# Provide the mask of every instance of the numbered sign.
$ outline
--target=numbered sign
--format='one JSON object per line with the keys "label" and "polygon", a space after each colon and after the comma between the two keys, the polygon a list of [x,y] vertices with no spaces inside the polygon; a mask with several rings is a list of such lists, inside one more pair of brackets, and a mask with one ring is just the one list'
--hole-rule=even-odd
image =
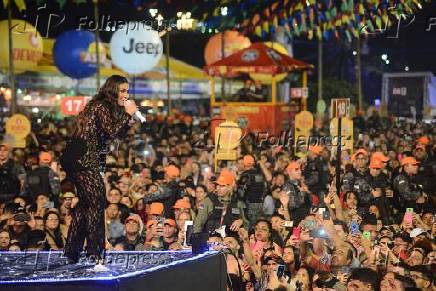
{"label": "numbered sign", "polygon": [[335,118],[350,117],[350,99],[348,98],[337,98],[331,100],[331,118]]}
{"label": "numbered sign", "polygon": [[[352,155],[353,151],[353,143],[354,145],[353,136],[353,121],[349,118],[346,117],[341,119],[341,133],[342,137],[341,138],[342,150],[349,150]],[[331,134],[333,140],[332,143],[332,152],[336,154],[336,148],[338,144],[338,118],[333,118],[330,123],[330,136]]]}
{"label": "numbered sign", "polygon": [[70,96],[72,97],[67,97],[63,98],[60,105],[62,114],[67,115],[77,115],[84,108],[86,104],[86,100],[84,96]]}

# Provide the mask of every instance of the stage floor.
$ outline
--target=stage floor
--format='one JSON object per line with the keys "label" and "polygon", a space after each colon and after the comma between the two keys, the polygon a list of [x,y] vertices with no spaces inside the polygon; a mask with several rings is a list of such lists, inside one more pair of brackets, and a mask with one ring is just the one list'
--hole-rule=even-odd
{"label": "stage floor", "polygon": [[167,252],[107,252],[104,257],[106,266],[109,270],[105,272],[95,272],[93,259],[82,258],[78,264],[66,265],[66,258],[62,256],[62,252],[0,252],[0,290],[42,290],[46,291],[55,290],[90,290],[94,291],[101,290],[220,290],[225,290],[226,266],[223,256],[216,252],[211,251],[198,255],[194,255],[189,251]]}

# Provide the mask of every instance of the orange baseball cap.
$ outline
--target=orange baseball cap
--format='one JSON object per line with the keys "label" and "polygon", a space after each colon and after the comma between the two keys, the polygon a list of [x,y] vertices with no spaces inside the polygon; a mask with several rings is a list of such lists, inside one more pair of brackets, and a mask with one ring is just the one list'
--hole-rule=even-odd
{"label": "orange baseball cap", "polygon": [[220,174],[216,181],[216,184],[225,186],[229,185],[233,185],[235,181],[235,177],[234,176],[229,170],[223,169]]}
{"label": "orange baseball cap", "polygon": [[164,224],[164,225],[167,224],[171,226],[176,227],[177,225],[175,220],[173,219],[165,219]]}
{"label": "orange baseball cap", "polygon": [[408,164],[415,165],[419,164],[419,162],[413,157],[406,157],[401,160],[401,165],[403,166]]}
{"label": "orange baseball cap", "polygon": [[157,202],[153,202],[155,203],[151,203],[150,206],[149,214],[152,215],[161,215],[163,213],[164,207],[163,203]]}
{"label": "orange baseball cap", "polygon": [[294,170],[301,169],[301,167],[300,163],[299,163],[296,161],[291,161],[288,165],[286,169],[288,171]]}
{"label": "orange baseball cap", "polygon": [[369,167],[373,169],[381,169],[383,168],[383,164],[381,160],[377,158],[372,158],[370,162],[370,166]]}
{"label": "orange baseball cap", "polygon": [[421,137],[417,139],[417,142],[420,144],[424,145],[428,145],[430,143],[430,139],[426,136],[421,136]]}
{"label": "orange baseball cap", "polygon": [[245,155],[243,158],[243,162],[244,166],[248,167],[249,166],[253,166],[255,163],[255,158],[254,160],[253,156],[249,155]]}
{"label": "orange baseball cap", "polygon": [[373,159],[378,159],[382,162],[388,162],[390,159],[381,152],[374,152],[371,157]]}
{"label": "orange baseball cap", "polygon": [[180,171],[179,168],[173,165],[170,165],[165,168],[165,173],[171,178],[175,178],[179,176],[180,175]]}
{"label": "orange baseball cap", "polygon": [[191,207],[191,206],[190,202],[189,202],[184,199],[178,199],[173,207],[173,208],[178,209],[190,209]]}
{"label": "orange baseball cap", "polygon": [[313,153],[318,155],[322,153],[323,149],[323,147],[318,145],[312,145],[314,146],[309,146],[309,151]]}
{"label": "orange baseball cap", "polygon": [[367,151],[363,149],[360,149],[358,150],[353,154],[352,159],[354,161],[355,161],[357,156],[361,154],[365,155],[366,158],[368,156],[368,152]]}
{"label": "orange baseball cap", "polygon": [[132,220],[136,222],[137,222],[138,225],[141,225],[141,219],[139,215],[135,214],[131,214],[126,218],[125,223],[126,225],[128,221]]}
{"label": "orange baseball cap", "polygon": [[40,162],[41,161],[45,163],[50,163],[52,160],[52,155],[51,157],[50,153],[46,152],[41,152],[39,155]]}

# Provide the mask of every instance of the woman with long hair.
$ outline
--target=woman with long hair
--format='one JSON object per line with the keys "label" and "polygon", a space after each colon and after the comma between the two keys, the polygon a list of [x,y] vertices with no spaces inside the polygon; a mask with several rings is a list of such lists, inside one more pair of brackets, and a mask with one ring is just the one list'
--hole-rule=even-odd
{"label": "woman with long hair", "polygon": [[50,211],[45,214],[43,218],[46,235],[46,250],[62,250],[64,247],[66,238],[63,235],[60,222],[60,217],[58,213],[54,211]]}
{"label": "woman with long hair", "polygon": [[117,75],[109,77],[99,91],[85,107],[76,119],[73,131],[61,158],[61,165],[66,172],[68,179],[74,183],[79,201],[72,211],[73,220],[68,232],[68,236],[64,252],[70,263],[74,263],[78,261],[85,239],[87,247],[86,251],[88,256],[94,256],[99,260],[105,245],[105,231],[104,214],[106,199],[105,185],[101,174],[104,170],[106,155],[107,142],[124,134],[128,131],[131,118],[137,110],[135,103],[129,100],[128,92],[129,86],[127,78]]}

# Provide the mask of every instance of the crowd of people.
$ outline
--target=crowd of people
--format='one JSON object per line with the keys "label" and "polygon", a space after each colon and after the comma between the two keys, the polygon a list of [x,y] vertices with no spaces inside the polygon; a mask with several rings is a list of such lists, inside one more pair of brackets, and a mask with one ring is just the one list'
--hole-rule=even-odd
{"label": "crowd of people", "polygon": [[[214,170],[213,139],[207,119],[187,116],[177,112],[171,116],[149,115],[147,126],[134,125],[129,131],[126,139],[113,141],[107,148],[104,178],[107,190],[105,215],[106,250],[189,250],[191,237],[198,233],[207,233],[210,247],[226,254],[229,290],[436,290],[435,276],[436,254],[435,180],[436,176],[436,126],[422,122],[394,122],[375,114],[367,119],[355,118],[355,140],[353,152],[342,151],[340,161],[329,145],[308,145],[306,157],[296,157],[292,146],[273,146],[259,143],[254,133],[247,134],[240,143],[237,161],[223,161]],[[73,122],[66,120],[34,124],[26,148],[12,148],[7,141],[0,143],[0,251],[60,250],[64,248],[73,213],[80,200],[73,185],[59,165],[59,160]],[[312,134],[318,136],[328,136],[328,122],[317,122]]]}

